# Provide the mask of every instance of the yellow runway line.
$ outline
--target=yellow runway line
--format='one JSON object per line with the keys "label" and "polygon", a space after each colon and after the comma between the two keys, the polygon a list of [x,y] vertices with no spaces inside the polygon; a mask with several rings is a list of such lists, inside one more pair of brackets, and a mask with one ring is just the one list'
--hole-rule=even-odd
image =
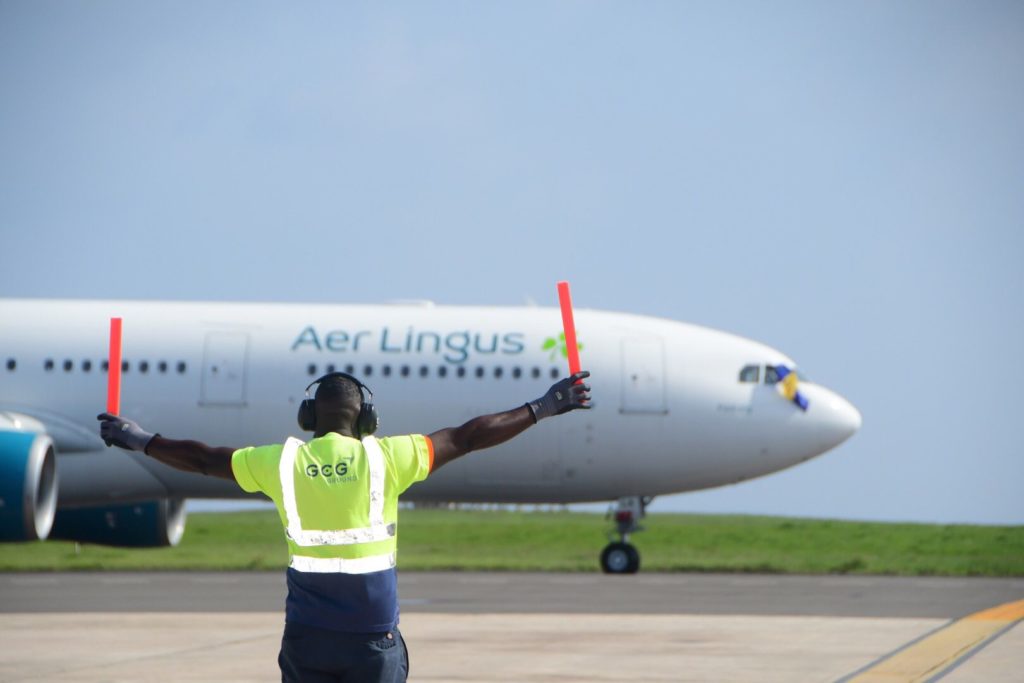
{"label": "yellow runway line", "polygon": [[921,683],[935,679],[951,669],[1008,630],[1024,618],[1024,599],[998,606],[967,616],[937,630],[872,664],[868,668],[841,680],[842,683]]}
{"label": "yellow runway line", "polygon": [[1009,622],[1015,622],[1024,619],[1024,600],[1020,600],[991,608],[966,617],[967,620],[979,620],[983,621],[987,620]]}

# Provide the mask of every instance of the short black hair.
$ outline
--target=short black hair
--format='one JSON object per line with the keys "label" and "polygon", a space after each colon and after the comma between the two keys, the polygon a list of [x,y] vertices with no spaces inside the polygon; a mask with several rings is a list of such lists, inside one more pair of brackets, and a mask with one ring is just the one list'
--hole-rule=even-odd
{"label": "short black hair", "polygon": [[362,404],[363,396],[358,384],[351,379],[340,375],[329,375],[318,384],[315,395],[316,400],[319,405],[328,404],[338,406],[344,406],[348,405],[357,407]]}

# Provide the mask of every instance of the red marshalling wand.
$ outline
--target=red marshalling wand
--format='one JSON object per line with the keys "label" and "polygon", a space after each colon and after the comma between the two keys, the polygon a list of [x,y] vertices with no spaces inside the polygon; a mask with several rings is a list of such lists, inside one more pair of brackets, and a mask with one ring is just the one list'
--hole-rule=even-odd
{"label": "red marshalling wand", "polygon": [[558,281],[557,288],[561,311],[566,348],[568,354],[569,372],[571,376],[580,371],[580,360],[573,315],[572,303],[568,281]]}
{"label": "red marshalling wand", "polygon": [[121,377],[122,363],[122,318],[110,318],[110,339],[108,365],[107,406],[107,412],[113,415],[118,415],[120,411]]}

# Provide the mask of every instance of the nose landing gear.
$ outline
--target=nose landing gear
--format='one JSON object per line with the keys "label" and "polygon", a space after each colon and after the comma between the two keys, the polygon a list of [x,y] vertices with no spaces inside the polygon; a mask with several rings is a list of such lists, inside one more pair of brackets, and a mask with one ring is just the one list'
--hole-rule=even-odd
{"label": "nose landing gear", "polygon": [[[640,555],[634,546],[629,543],[629,534],[644,530],[638,523],[645,515],[645,508],[652,501],[651,497],[632,496],[619,499],[615,507],[609,510],[608,518],[615,520],[616,530],[608,534],[611,541],[601,553],[600,560],[603,572],[611,574],[636,574],[640,566]],[[613,540],[617,534],[619,540]]]}

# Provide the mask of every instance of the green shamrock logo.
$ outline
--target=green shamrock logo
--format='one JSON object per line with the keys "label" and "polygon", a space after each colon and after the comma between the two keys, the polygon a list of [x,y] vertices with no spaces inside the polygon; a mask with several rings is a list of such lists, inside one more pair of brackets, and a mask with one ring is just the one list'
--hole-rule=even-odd
{"label": "green shamrock logo", "polygon": [[[559,353],[564,358],[568,358],[568,352],[564,332],[555,337],[546,338],[542,346],[542,350],[550,351],[550,360],[555,361]],[[577,350],[582,351],[584,347],[583,343],[577,342]]]}

